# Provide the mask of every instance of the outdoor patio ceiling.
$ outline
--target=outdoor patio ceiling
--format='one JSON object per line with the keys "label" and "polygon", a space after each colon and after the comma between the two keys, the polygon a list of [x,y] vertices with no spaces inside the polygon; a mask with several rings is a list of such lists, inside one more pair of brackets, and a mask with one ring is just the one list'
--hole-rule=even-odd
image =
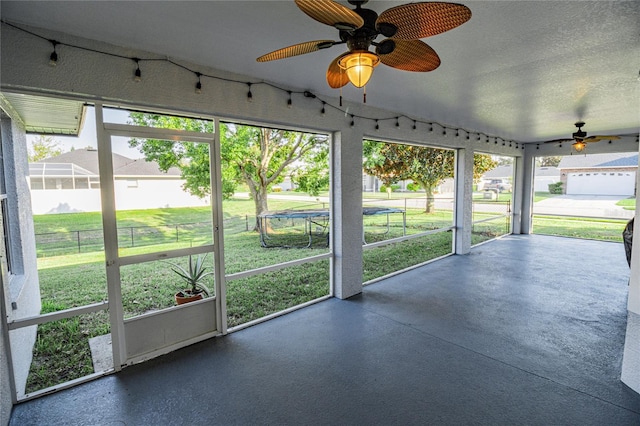
{"label": "outdoor patio ceiling", "polygon": [[68,100],[60,98],[44,97],[12,93],[2,93],[0,96],[0,106],[13,110],[15,116],[20,117],[28,133],[78,136],[82,128],[85,111],[85,106],[83,102]]}
{"label": "outdoor patio ceiling", "polygon": [[[570,136],[575,121],[584,120],[589,134],[636,134],[640,123],[640,91],[638,54],[640,49],[640,4],[636,1],[557,1],[541,2],[519,1],[499,2],[469,1],[464,3],[472,10],[472,18],[462,26],[425,40],[440,56],[443,65],[430,73],[413,73],[380,66],[367,87],[367,104],[418,118],[522,142],[542,141]],[[284,86],[335,97],[339,92],[328,87],[325,76],[329,63],[346,49],[343,45],[308,54],[268,63],[256,63],[256,57],[278,48],[311,40],[338,39],[337,30],[313,20],[300,11],[292,1],[132,2],[2,1],[2,21],[53,30],[155,53],[178,60],[238,73]],[[390,1],[371,1],[364,6],[379,12],[406,2]],[[352,87],[343,90],[345,99],[361,103],[362,92]],[[61,48],[57,50],[61,61],[73,51]]]}

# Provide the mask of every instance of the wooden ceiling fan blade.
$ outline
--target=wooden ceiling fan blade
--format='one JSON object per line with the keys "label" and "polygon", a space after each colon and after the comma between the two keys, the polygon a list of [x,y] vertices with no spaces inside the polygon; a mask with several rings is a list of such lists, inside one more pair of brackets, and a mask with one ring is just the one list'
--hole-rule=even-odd
{"label": "wooden ceiling fan blade", "polygon": [[296,5],[306,14],[317,21],[337,28],[340,30],[353,30],[361,27],[365,24],[362,17],[352,10],[332,0],[295,0]]}
{"label": "wooden ceiling fan blade", "polygon": [[611,135],[592,135],[594,136],[589,136],[583,139],[583,142],[598,142],[602,140],[616,140],[621,138],[619,136]]}
{"label": "wooden ceiling fan blade", "polygon": [[392,39],[396,46],[390,54],[379,54],[381,62],[391,67],[405,71],[422,72],[432,71],[439,67],[441,62],[437,53],[429,46],[425,43],[419,40],[408,40]]}
{"label": "wooden ceiling fan blade", "polygon": [[550,143],[560,143],[571,142],[575,142],[575,140],[574,139],[570,139],[565,138],[561,139],[558,139],[541,142],[545,144]]}
{"label": "wooden ceiling fan blade", "polygon": [[414,40],[431,36],[448,31],[468,21],[471,17],[471,12],[469,8],[461,4],[441,2],[423,2],[419,3],[411,3],[390,8],[380,14],[376,22],[376,26],[381,33],[388,37],[406,40]]}
{"label": "wooden ceiling fan blade", "polygon": [[264,62],[286,58],[309,53],[333,46],[336,42],[329,40],[317,40],[297,44],[276,50],[261,56],[256,59],[259,62]]}
{"label": "wooden ceiling fan blade", "polygon": [[327,71],[327,81],[329,86],[334,89],[342,87],[349,83],[348,75],[341,68],[338,64],[338,61],[343,57],[349,54],[351,52],[346,52],[334,59],[330,64]]}

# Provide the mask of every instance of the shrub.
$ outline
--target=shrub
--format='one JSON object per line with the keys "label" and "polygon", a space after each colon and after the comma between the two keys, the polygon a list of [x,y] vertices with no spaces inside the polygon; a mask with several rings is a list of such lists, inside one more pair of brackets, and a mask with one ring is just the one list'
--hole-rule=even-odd
{"label": "shrub", "polygon": [[552,194],[562,194],[563,192],[562,185],[564,184],[561,182],[557,182],[548,185],[549,193]]}
{"label": "shrub", "polygon": [[420,186],[414,182],[410,182],[412,183],[407,184],[407,190],[414,192],[416,192],[420,190]]}

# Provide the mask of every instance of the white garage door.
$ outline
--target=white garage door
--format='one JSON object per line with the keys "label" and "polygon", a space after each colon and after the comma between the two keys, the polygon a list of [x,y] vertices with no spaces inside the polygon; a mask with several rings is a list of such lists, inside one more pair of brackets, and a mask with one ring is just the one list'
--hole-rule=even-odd
{"label": "white garage door", "polygon": [[566,193],[570,195],[577,195],[581,194],[588,195],[617,195],[630,196],[634,195],[635,183],[635,172],[590,172],[586,173],[569,173],[567,180],[567,188]]}

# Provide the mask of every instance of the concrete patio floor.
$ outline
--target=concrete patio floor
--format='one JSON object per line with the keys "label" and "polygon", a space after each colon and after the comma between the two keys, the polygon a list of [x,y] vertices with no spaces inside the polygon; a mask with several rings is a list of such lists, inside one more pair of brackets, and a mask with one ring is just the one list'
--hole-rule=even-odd
{"label": "concrete patio floor", "polygon": [[640,425],[640,396],[619,381],[626,322],[626,301],[629,272],[622,244],[533,235],[513,235],[477,247],[467,256],[452,256],[364,288],[363,294],[347,300],[331,299],[247,329],[201,343],[68,390],[14,406],[11,425],[188,425],[319,424],[568,425]]}

